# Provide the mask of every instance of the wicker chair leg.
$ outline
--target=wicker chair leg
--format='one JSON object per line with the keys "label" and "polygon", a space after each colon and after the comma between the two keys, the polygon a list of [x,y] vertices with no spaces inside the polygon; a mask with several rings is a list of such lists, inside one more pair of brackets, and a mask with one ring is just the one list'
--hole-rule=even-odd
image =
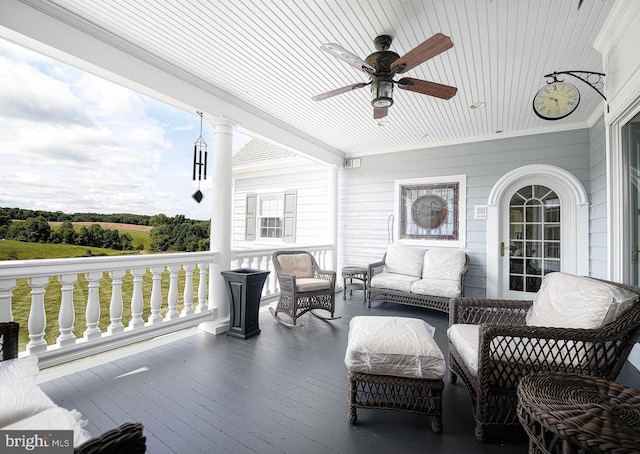
{"label": "wicker chair leg", "polygon": [[478,442],[483,444],[487,441],[487,436],[486,431],[481,423],[476,423],[475,432],[475,437]]}
{"label": "wicker chair leg", "polygon": [[357,421],[356,405],[355,405],[357,390],[357,384],[353,380],[349,380],[349,403],[348,416],[348,420],[351,424],[355,424]]}
{"label": "wicker chair leg", "polygon": [[431,424],[432,429],[434,433],[439,434],[442,432],[442,427],[443,429],[441,417],[433,417]]}

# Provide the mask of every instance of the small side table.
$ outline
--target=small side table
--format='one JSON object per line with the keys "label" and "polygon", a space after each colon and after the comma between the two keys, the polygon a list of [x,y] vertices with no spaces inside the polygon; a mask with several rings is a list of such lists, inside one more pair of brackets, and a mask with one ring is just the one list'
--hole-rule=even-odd
{"label": "small side table", "polygon": [[640,448],[640,391],[602,378],[573,374],[554,372],[544,372],[523,377],[518,387],[518,417],[529,437],[529,453],[606,453],[610,454],[637,453]]}
{"label": "small side table", "polygon": [[353,290],[362,290],[364,301],[366,301],[367,295],[367,289],[368,267],[358,266],[347,266],[342,268],[343,286],[343,300],[345,300],[347,291],[348,289],[350,295],[352,295]]}

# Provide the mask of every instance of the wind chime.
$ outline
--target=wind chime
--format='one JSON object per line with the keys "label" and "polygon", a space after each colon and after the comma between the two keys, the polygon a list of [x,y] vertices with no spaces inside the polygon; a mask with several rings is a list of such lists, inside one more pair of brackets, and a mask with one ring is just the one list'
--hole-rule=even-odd
{"label": "wind chime", "polygon": [[204,196],[200,189],[200,181],[207,178],[206,171],[207,173],[207,145],[202,136],[202,128],[203,112],[197,112],[200,116],[200,136],[194,144],[193,173],[193,181],[198,181],[198,190],[191,196],[198,203],[200,203]]}

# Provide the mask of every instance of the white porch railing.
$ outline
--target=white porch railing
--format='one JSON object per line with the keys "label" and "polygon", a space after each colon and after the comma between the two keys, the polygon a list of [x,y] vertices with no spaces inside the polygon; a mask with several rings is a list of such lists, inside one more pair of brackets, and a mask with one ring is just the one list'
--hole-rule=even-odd
{"label": "white porch railing", "polygon": [[[218,254],[210,252],[74,258],[0,262],[0,321],[12,321],[17,317],[22,329],[28,329],[29,341],[26,346],[26,354],[37,354],[41,368],[51,366],[195,325],[212,317],[212,309],[208,305],[207,273],[211,264],[218,260]],[[46,316],[56,310],[45,306],[45,295],[49,288],[60,286],[57,321]],[[26,279],[30,291],[30,307],[24,308],[29,301],[14,299],[14,291],[20,281]],[[105,330],[100,327],[101,295],[109,295],[109,323]],[[133,284],[130,301],[123,301],[123,279],[128,271]],[[51,346],[45,339],[46,327],[56,326],[59,333]],[[182,311],[178,312],[179,303],[178,274],[183,273]],[[146,302],[143,292],[143,278],[152,283]],[[84,312],[85,326],[75,327],[76,314]],[[80,274],[87,281],[85,294],[77,283]],[[126,327],[122,322],[125,304],[130,321]],[[168,281],[168,289],[163,291],[163,273]],[[198,286],[194,289],[194,273],[198,273]],[[77,294],[83,294],[83,301],[74,301]],[[148,313],[147,321],[143,320],[143,311]],[[24,318],[28,311],[28,320],[25,325]],[[74,330],[82,333],[79,339]]]}
{"label": "white porch railing", "polygon": [[[216,306],[227,302],[208,302],[208,277],[210,265],[219,261],[219,254],[211,252],[197,252],[124,256],[92,257],[0,262],[0,322],[14,320],[21,322],[21,330],[28,330],[29,340],[21,355],[38,354],[41,369],[189,327],[213,319]],[[275,299],[280,291],[271,260],[272,253],[283,248],[249,250],[233,251],[230,269],[255,268],[272,271],[263,288],[263,303]],[[334,250],[330,244],[303,248],[312,253],[321,267],[326,269],[328,256]],[[101,327],[101,301],[109,306],[108,322],[103,314]],[[45,307],[45,294],[48,302],[54,294],[55,307]],[[123,279],[133,289],[123,294]],[[16,297],[17,286],[21,291],[21,297]]]}

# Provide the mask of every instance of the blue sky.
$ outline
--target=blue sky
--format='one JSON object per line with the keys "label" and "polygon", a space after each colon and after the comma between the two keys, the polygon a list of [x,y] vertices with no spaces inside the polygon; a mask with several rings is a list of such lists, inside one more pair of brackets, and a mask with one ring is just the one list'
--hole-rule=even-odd
{"label": "blue sky", "polygon": [[[71,213],[84,212],[182,215],[194,219],[209,219],[211,215],[211,181],[203,181],[200,186],[205,197],[199,205],[190,196],[198,187],[192,180],[193,145],[199,135],[200,117],[194,112],[186,112],[4,40],[0,39],[0,207],[15,207]],[[208,176],[212,175],[214,140],[213,127],[204,120],[203,137],[208,145]],[[250,138],[236,132],[234,151],[242,147]]]}

